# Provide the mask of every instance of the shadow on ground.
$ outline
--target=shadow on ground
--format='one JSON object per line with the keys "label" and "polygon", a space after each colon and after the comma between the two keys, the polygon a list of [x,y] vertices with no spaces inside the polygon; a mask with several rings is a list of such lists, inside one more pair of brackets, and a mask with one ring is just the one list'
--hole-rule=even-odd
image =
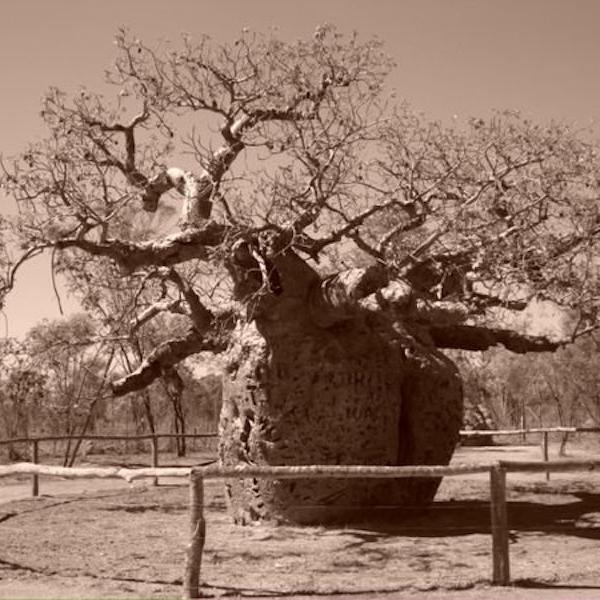
{"label": "shadow on ground", "polygon": [[[378,509],[375,518],[357,522],[357,535],[364,537],[365,541],[375,541],[378,537],[395,536],[431,537],[457,536],[481,533],[490,534],[490,502],[477,500],[457,501],[437,501],[425,510],[421,507],[399,509],[383,507]],[[600,494],[587,492],[570,493],[577,500],[551,504],[529,501],[515,501],[507,503],[508,521],[512,537],[517,536],[519,532],[539,532],[575,536],[591,539],[600,539]]]}

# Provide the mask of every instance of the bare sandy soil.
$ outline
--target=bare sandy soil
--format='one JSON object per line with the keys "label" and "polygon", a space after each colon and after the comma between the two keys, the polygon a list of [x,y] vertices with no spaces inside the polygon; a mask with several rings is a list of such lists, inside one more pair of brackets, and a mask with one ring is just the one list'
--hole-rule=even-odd
{"label": "bare sandy soil", "polygon": [[[600,599],[600,476],[594,473],[554,475],[548,484],[542,475],[510,475],[508,483],[512,578],[516,585],[507,589],[490,588],[491,550],[487,476],[479,475],[445,479],[435,504],[427,512],[415,513],[406,518],[370,520],[352,527],[233,526],[227,515],[220,482],[207,481],[207,538],[202,569],[203,591],[206,595],[276,596],[295,594],[346,594],[346,600],[361,595],[395,600],[516,599]],[[29,500],[29,481],[0,482],[0,553],[0,598],[173,598],[180,597],[185,548],[188,541],[188,494],[185,486],[163,485],[159,487],[129,486],[120,481],[42,481],[40,498]],[[538,447],[459,450],[454,462],[486,462],[498,458],[539,459]],[[589,455],[585,451],[572,451],[570,456]]]}

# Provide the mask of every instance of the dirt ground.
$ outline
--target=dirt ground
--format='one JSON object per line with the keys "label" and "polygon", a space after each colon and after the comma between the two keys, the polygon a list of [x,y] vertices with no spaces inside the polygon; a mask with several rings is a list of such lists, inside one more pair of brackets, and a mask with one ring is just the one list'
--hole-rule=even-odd
{"label": "dirt ground", "polygon": [[[281,596],[319,594],[340,600],[359,597],[392,600],[461,600],[599,599],[600,591],[600,473],[553,474],[550,483],[541,475],[509,474],[508,486],[512,588],[491,588],[491,539],[489,527],[489,489],[486,474],[445,479],[432,508],[404,519],[381,519],[350,527],[233,526],[227,515],[221,484],[215,480],[206,483],[207,538],[202,567],[203,594],[214,596]],[[188,487],[165,482],[157,488],[143,485],[129,486],[118,480],[41,481],[41,498],[27,498],[31,486],[27,480],[0,480],[0,598],[180,598],[185,548],[188,541]],[[529,460],[541,457],[538,446],[459,449],[453,462],[485,462],[499,458]],[[571,448],[570,457],[598,456],[598,452]]]}

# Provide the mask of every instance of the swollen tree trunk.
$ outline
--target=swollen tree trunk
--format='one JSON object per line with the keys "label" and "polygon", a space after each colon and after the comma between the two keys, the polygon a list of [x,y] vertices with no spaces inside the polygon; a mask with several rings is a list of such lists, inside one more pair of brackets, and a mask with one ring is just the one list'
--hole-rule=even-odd
{"label": "swollen tree trunk", "polygon": [[[256,302],[250,309],[252,319],[239,327],[228,353],[229,365],[224,381],[223,402],[220,424],[220,461],[226,465],[248,464],[269,465],[343,464],[399,465],[408,464],[446,464],[454,451],[462,418],[462,390],[456,367],[445,357],[421,340],[402,323],[374,313],[347,314],[337,323],[314,300],[314,290],[322,285],[317,275],[295,256],[276,261],[281,293]],[[309,523],[360,517],[366,507],[424,505],[432,500],[440,480],[310,480],[280,481],[245,479],[228,482],[227,494],[235,521],[242,523],[262,518]]]}

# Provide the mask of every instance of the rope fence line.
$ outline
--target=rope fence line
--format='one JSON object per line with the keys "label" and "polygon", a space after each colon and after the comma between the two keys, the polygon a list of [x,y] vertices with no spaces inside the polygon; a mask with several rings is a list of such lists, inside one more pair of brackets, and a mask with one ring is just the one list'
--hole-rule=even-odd
{"label": "rope fence line", "polygon": [[89,468],[57,467],[27,463],[17,463],[0,467],[0,477],[18,474],[41,474],[73,478],[98,477],[118,477],[129,481],[160,476],[187,477],[189,481],[190,529],[190,543],[187,549],[183,588],[184,598],[199,598],[202,555],[206,536],[206,522],[204,516],[204,479],[245,478],[297,479],[304,478],[392,478],[458,476],[475,473],[489,472],[490,482],[490,511],[492,542],[492,584],[502,586],[510,586],[509,529],[506,496],[506,478],[508,473],[522,472],[565,471],[589,471],[600,470],[600,459],[583,460],[551,461],[547,463],[512,461],[498,461],[486,464],[441,466],[358,466],[336,465],[274,466],[226,466],[210,465],[202,467],[156,468],[129,469],[125,468]]}

